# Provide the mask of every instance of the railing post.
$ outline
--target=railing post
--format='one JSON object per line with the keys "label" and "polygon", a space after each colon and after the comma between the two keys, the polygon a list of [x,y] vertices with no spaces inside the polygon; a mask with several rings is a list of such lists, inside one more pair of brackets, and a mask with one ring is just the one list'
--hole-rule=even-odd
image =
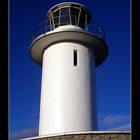
{"label": "railing post", "polygon": [[75,17],[75,26],[76,24],[76,15]]}
{"label": "railing post", "polygon": [[100,25],[99,28],[99,37],[102,38],[102,31]]}
{"label": "railing post", "polygon": [[48,25],[47,24],[48,20],[46,18],[45,23],[46,21],[45,33],[47,32],[47,27]]}

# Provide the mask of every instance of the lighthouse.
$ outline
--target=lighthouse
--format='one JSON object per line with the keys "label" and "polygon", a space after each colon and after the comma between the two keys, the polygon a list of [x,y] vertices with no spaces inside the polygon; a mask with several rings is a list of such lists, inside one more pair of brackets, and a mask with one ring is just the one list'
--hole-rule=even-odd
{"label": "lighthouse", "polygon": [[102,64],[106,58],[108,54],[108,48],[105,39],[104,33],[102,27],[97,23],[91,29],[90,26],[92,17],[89,11],[85,6],[78,3],[70,2],[65,2],[56,5],[49,10],[43,28],[38,32],[34,38],[30,48],[30,53],[33,60],[42,67],[42,77],[41,90],[40,107],[39,130],[39,136],[61,133],[74,132],[79,132],[92,131],[97,130],[97,113],[96,90],[96,79],[95,68]]}

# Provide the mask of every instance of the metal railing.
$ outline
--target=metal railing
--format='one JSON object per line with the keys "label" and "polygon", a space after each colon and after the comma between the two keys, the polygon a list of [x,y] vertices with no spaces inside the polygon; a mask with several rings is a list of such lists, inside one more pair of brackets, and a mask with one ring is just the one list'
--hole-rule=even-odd
{"label": "metal railing", "polygon": [[[105,34],[104,30],[101,25],[94,21],[93,20],[92,24],[77,24],[76,18],[77,18],[76,16],[72,16],[72,18],[76,19],[74,20],[64,21],[60,21],[60,18],[58,17],[54,17],[54,20],[53,21],[49,20],[50,19],[45,20],[39,24],[33,35],[33,40],[37,37],[42,34],[46,34],[44,33],[51,31],[60,26],[67,25],[75,25],[75,29],[77,27],[82,27],[85,31],[90,33],[103,40],[105,40]],[[66,16],[62,16],[60,17],[65,17],[66,19]]]}

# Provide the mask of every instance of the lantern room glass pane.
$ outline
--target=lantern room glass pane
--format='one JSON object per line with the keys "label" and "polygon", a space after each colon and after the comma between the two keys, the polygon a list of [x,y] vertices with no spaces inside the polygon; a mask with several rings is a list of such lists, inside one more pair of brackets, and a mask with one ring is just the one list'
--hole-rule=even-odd
{"label": "lantern room glass pane", "polygon": [[78,21],[79,12],[80,10],[76,8],[72,8],[71,6],[70,10],[71,14],[72,25],[77,25]]}
{"label": "lantern room glass pane", "polygon": [[85,23],[86,18],[86,14],[82,9],[81,12],[80,16],[79,25],[78,26],[84,29],[85,29],[85,25],[86,21]]}
{"label": "lantern room glass pane", "polygon": [[54,22],[54,26],[56,29],[59,25],[59,11],[61,10],[58,10],[53,13]]}
{"label": "lantern room glass pane", "polygon": [[66,8],[62,8],[61,11],[60,21],[60,25],[66,25],[70,24],[70,20],[69,9],[67,6]]}

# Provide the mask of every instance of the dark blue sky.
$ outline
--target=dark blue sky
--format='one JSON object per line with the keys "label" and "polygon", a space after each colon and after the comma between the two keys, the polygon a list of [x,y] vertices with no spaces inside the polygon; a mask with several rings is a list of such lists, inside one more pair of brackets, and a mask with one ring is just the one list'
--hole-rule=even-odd
{"label": "dark blue sky", "polygon": [[[89,9],[94,20],[101,24],[105,31],[106,35],[106,39],[109,49],[109,56],[103,64],[96,68],[96,82],[97,98],[98,120],[98,126],[99,130],[129,130],[130,122],[130,64],[130,50],[131,52],[130,43],[130,0],[76,0],[73,2],[78,2],[84,5]],[[10,130],[12,139],[34,135],[38,135],[37,133],[39,118],[40,97],[41,83],[41,73],[42,68],[33,61],[30,56],[29,49],[30,45],[32,41],[32,36],[38,24],[44,20],[47,14],[47,12],[51,7],[60,2],[64,2],[64,0],[10,0],[10,45],[9,49],[10,55],[10,97],[9,101],[10,110],[10,114],[9,118],[10,122]]]}

